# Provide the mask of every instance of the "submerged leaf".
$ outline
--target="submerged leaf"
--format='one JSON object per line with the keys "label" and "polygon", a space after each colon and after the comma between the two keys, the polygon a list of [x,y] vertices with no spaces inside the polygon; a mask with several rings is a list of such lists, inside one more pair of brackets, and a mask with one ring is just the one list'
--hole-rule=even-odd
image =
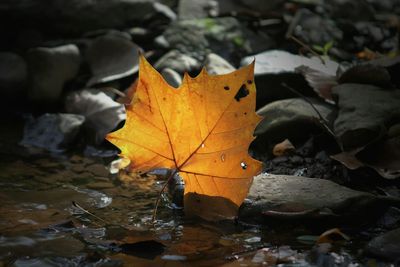
{"label": "submerged leaf", "polygon": [[129,158],[131,162],[130,170],[144,172],[159,168],[176,169],[185,182],[185,211],[209,219],[218,219],[231,218],[237,214],[237,210],[246,196],[253,178],[261,169],[261,163],[248,156],[248,148],[253,139],[253,130],[261,118],[255,113],[256,88],[253,81],[254,63],[232,73],[223,75],[209,75],[204,69],[195,79],[185,75],[181,86],[177,89],[170,86],[162,77],[145,59],[141,57],[138,83],[131,104],[126,107],[127,119],[123,128],[108,135],[107,139],[120,148],[122,157]]}

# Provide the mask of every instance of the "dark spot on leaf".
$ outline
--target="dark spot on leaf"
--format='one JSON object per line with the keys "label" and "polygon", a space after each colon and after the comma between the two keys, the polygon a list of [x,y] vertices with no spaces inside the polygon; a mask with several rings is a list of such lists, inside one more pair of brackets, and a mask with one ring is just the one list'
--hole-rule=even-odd
{"label": "dark spot on leaf", "polygon": [[244,84],[243,84],[238,91],[234,98],[239,102],[241,98],[242,98],[246,97],[249,93],[249,91]]}
{"label": "dark spot on leaf", "polygon": [[254,82],[251,80],[247,80],[248,85],[249,84],[252,84]]}
{"label": "dark spot on leaf", "polygon": [[226,90],[229,90],[231,88],[228,86],[224,86],[225,91]]}
{"label": "dark spot on leaf", "polygon": [[244,115],[247,115],[247,112],[244,112]]}
{"label": "dark spot on leaf", "polygon": [[166,99],[166,97],[163,97],[164,102]]}

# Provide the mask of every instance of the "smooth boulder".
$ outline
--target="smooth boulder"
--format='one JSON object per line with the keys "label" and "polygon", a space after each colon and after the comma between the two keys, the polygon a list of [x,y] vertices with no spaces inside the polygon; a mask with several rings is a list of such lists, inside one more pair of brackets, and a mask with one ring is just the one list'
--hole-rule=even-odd
{"label": "smooth boulder", "polygon": [[246,201],[242,204],[239,215],[243,218],[260,218],[263,216],[275,217],[284,219],[297,218],[314,218],[314,219],[326,217],[333,218],[344,218],[355,220],[359,214],[366,213],[372,215],[374,211],[379,212],[391,205],[400,205],[400,199],[381,197],[365,192],[354,190],[340,185],[328,180],[322,179],[295,176],[266,174],[264,173],[255,177]]}
{"label": "smooth boulder", "polygon": [[40,47],[29,50],[27,57],[28,67],[31,85],[29,86],[28,97],[31,101],[38,103],[47,103],[52,104],[58,101],[61,95],[65,83],[73,78],[77,75],[80,65],[80,52],[77,46],[73,44],[66,45],[55,47]]}

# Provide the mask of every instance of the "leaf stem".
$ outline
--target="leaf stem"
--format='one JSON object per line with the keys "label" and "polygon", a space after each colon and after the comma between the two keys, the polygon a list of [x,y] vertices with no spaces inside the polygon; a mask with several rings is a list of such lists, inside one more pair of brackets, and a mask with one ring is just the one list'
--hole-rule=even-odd
{"label": "leaf stem", "polygon": [[325,60],[308,45],[303,42],[299,39],[292,35],[291,35],[288,37],[297,43],[310,52],[320,60],[323,65],[327,64],[326,63]]}
{"label": "leaf stem", "polygon": [[152,219],[153,223],[155,222],[157,214],[157,212],[159,204],[162,194],[165,190],[171,180],[174,176],[174,175],[178,173],[178,171],[176,168],[172,173],[169,169],[169,173],[170,173],[167,180],[160,191],[156,201],[154,211],[153,209],[153,214]]}

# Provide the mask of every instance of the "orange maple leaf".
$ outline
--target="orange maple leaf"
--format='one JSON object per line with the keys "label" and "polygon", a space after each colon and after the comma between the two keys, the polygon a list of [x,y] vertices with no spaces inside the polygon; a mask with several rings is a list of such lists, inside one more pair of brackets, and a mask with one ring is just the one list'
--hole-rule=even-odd
{"label": "orange maple leaf", "polygon": [[184,199],[185,213],[195,214],[208,219],[231,218],[237,214],[238,208],[246,197],[254,175],[260,172],[262,164],[248,155],[248,148],[253,139],[253,130],[261,119],[255,112],[256,89],[254,82],[254,63],[246,67],[225,75],[209,75],[204,68],[197,77],[193,78],[185,74],[182,85],[178,89],[171,87],[155,69],[141,55],[137,88],[130,105],[126,107],[127,118],[124,127],[110,134],[106,138],[121,150],[120,156],[127,158],[131,161],[131,171],[147,172],[157,168],[167,168],[176,170],[185,182],[185,195]]}

